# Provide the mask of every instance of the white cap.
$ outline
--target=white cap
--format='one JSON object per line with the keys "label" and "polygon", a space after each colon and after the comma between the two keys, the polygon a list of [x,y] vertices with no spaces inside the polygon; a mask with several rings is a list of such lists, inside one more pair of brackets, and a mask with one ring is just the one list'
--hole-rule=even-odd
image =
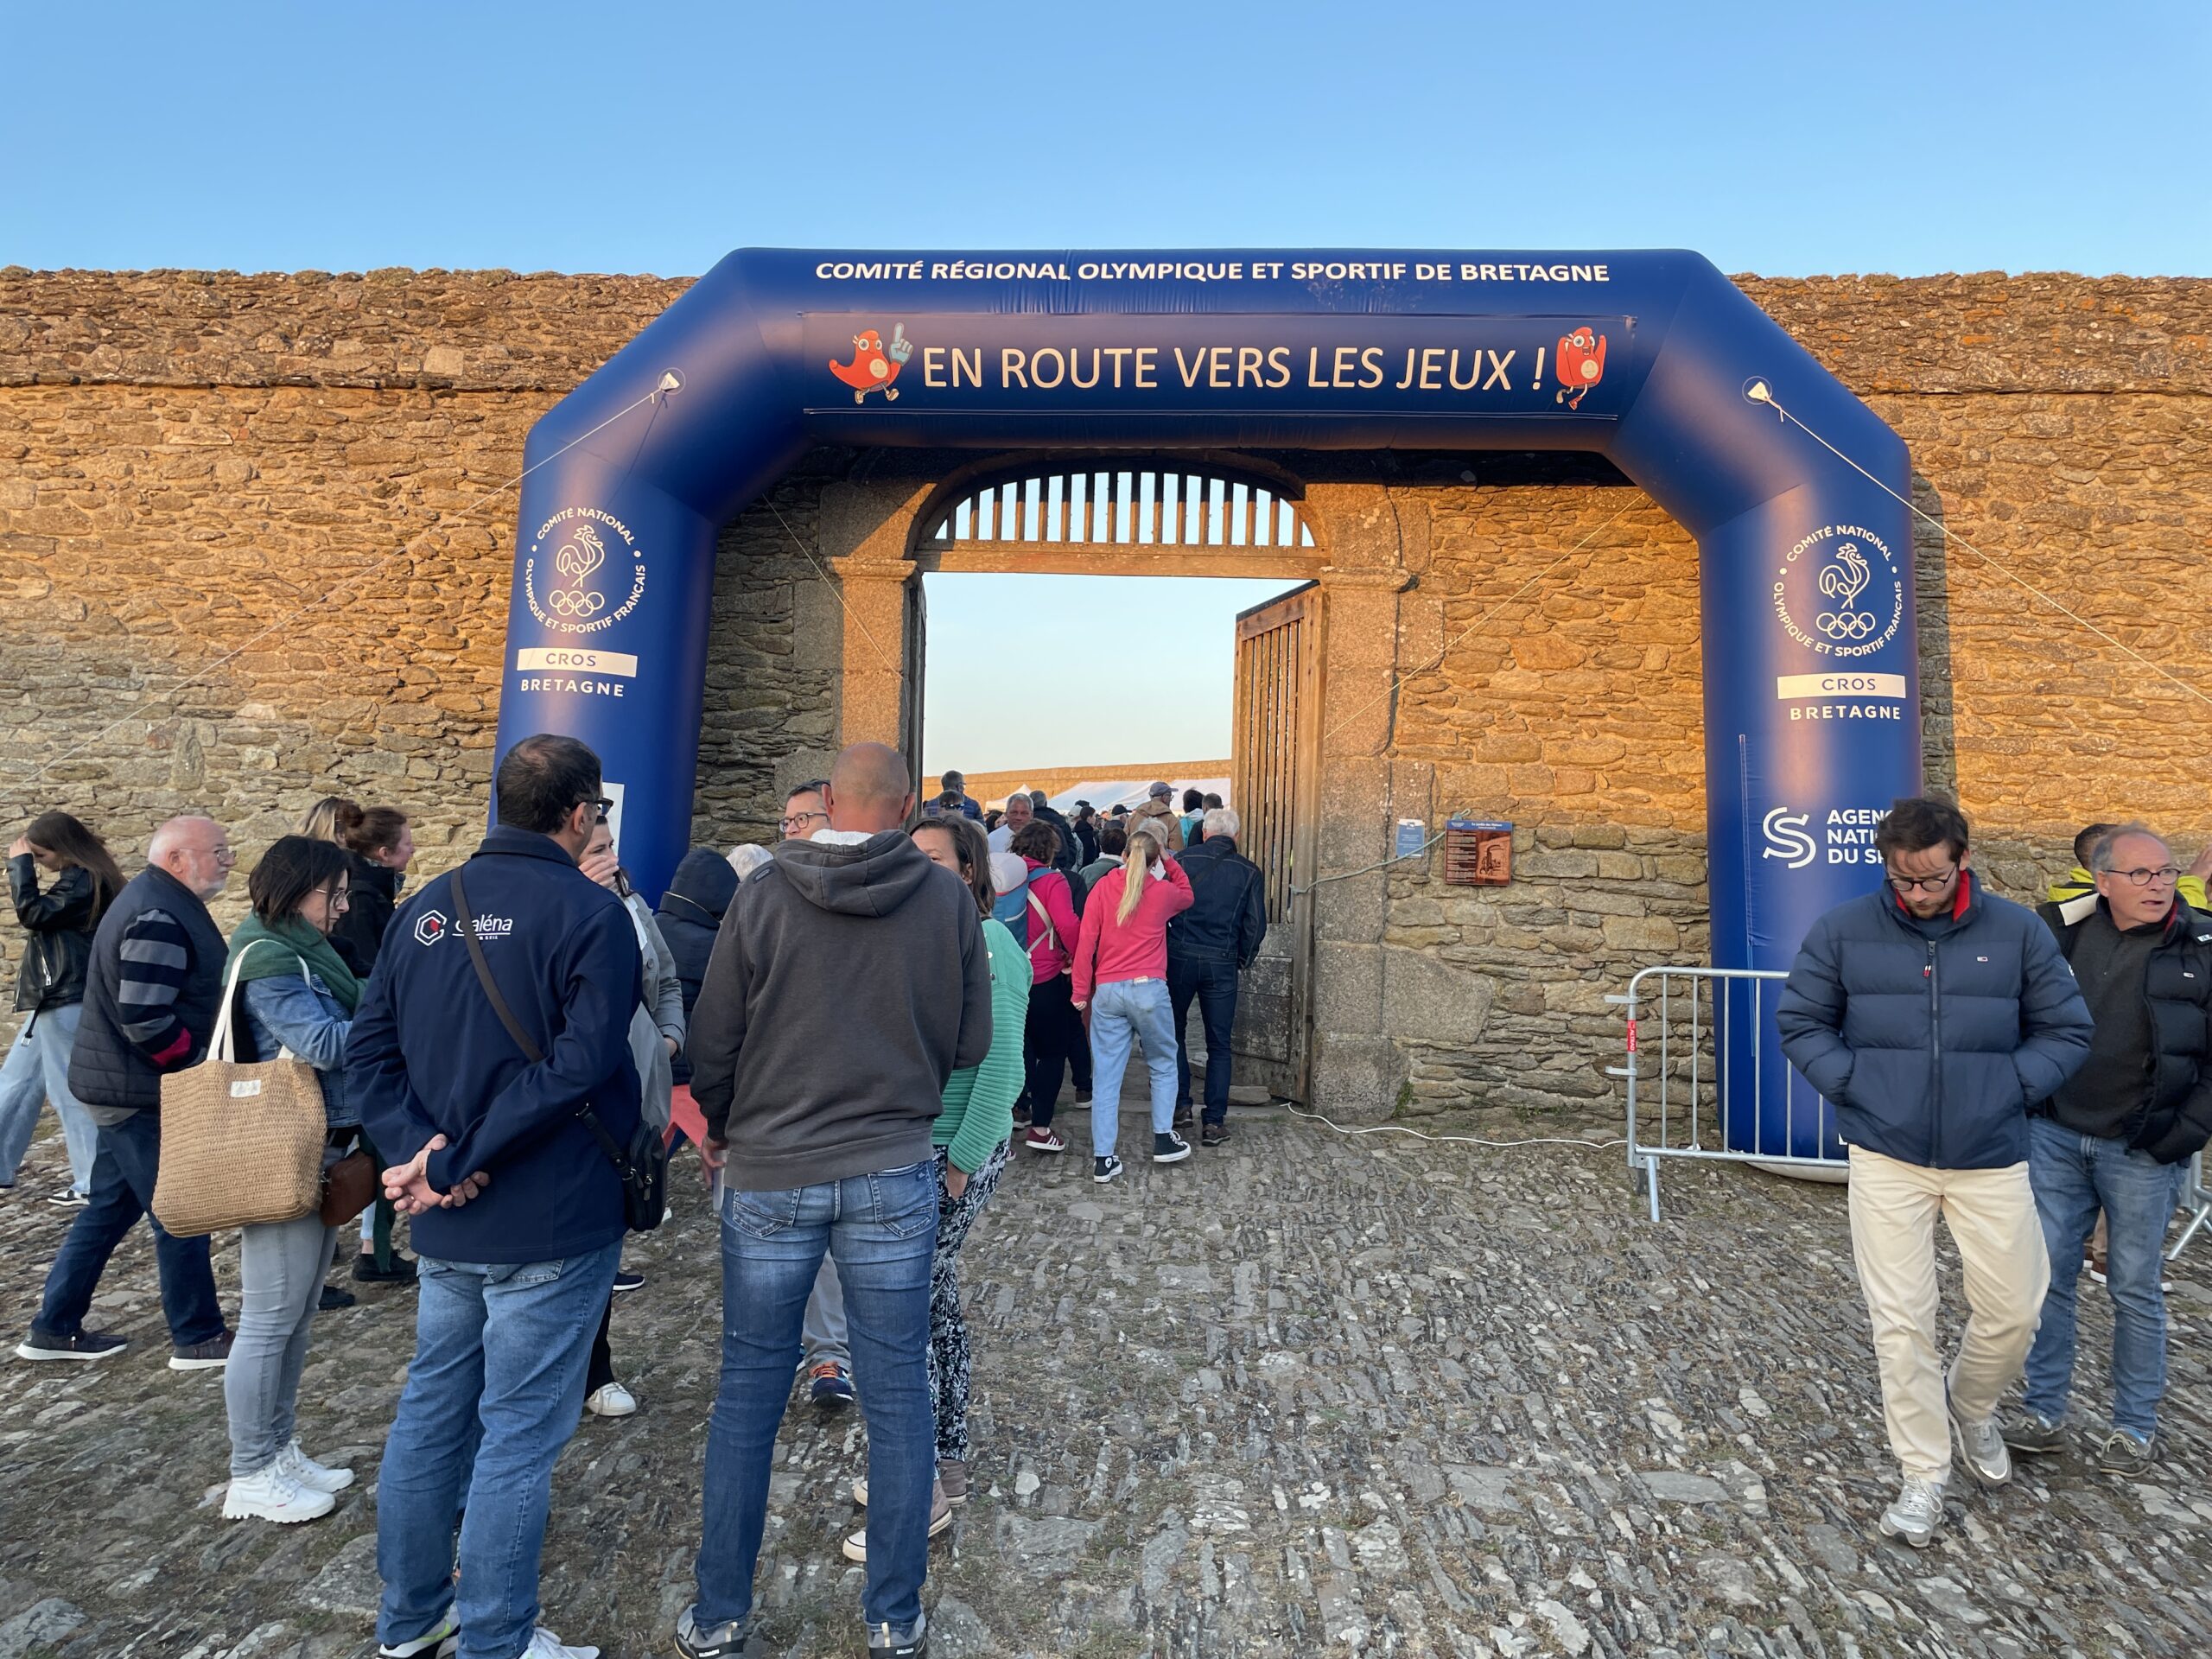
{"label": "white cap", "polygon": [[1024,886],[1028,875],[1028,868],[1022,858],[1007,850],[992,854],[990,866],[995,890],[1001,894],[1014,891]]}

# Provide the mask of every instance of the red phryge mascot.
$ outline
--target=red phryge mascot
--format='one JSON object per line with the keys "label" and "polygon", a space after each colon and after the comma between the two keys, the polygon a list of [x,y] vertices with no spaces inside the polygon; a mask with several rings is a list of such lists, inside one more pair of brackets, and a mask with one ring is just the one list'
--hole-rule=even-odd
{"label": "red phryge mascot", "polygon": [[1607,339],[1585,325],[1557,341],[1554,372],[1561,385],[1555,395],[1554,403],[1565,402],[1570,410],[1577,410],[1586,393],[1599,385],[1604,374]]}
{"label": "red phryge mascot", "polygon": [[869,391],[881,390],[887,401],[895,401],[899,395],[895,384],[903,365],[912,353],[913,344],[904,338],[903,325],[897,325],[887,353],[879,332],[871,328],[852,337],[856,355],[849,365],[830,360],[829,369],[841,382],[854,389],[855,403],[861,404]]}

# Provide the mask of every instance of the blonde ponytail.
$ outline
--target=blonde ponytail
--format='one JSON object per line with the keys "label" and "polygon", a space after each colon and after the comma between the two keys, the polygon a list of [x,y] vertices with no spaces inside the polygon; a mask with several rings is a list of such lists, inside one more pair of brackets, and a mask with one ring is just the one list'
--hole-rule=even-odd
{"label": "blonde ponytail", "polygon": [[1117,925],[1126,925],[1140,904],[1151,860],[1164,855],[1166,847],[1164,832],[1154,828],[1153,819],[1146,819],[1141,826],[1130,830],[1122,867],[1124,884],[1116,918]]}

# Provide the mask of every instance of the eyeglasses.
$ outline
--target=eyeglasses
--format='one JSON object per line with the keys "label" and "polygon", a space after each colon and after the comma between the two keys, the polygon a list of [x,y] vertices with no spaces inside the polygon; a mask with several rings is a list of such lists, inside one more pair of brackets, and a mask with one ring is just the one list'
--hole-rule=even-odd
{"label": "eyeglasses", "polygon": [[830,816],[827,811],[817,810],[783,817],[779,821],[779,827],[787,833],[802,828],[810,821],[819,818],[826,821]]}
{"label": "eyeglasses", "polygon": [[343,887],[327,891],[325,895],[330,910],[335,912],[347,910],[350,906],[350,893],[348,889]]}
{"label": "eyeglasses", "polygon": [[2107,868],[2102,874],[2121,877],[2139,887],[2158,885],[2169,885],[2177,881],[2181,873],[2178,867],[2170,865],[2155,868],[2140,868],[2122,871]]}
{"label": "eyeglasses", "polygon": [[1923,877],[1891,875],[1888,879],[1893,888],[1900,893],[1910,893],[1923,890],[1931,893],[1941,892],[1956,878],[1961,867],[1955,865],[1941,874]]}

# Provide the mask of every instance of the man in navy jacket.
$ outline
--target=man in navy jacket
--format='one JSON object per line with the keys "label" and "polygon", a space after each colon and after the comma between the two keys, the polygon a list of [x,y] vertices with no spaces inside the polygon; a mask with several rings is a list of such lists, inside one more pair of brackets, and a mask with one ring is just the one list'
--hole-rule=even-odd
{"label": "man in navy jacket", "polygon": [[[554,1463],[579,1421],[589,1348],[611,1287],[625,1229],[620,1178],[578,1114],[588,1108],[617,1144],[626,1144],[639,1118],[639,1090],[627,1035],[642,995],[641,952],[622,900],[582,874],[575,862],[605,809],[599,758],[575,739],[535,735],[511,748],[496,775],[497,823],[461,871],[468,912],[494,983],[543,1058],[531,1061],[503,1024],[474,967],[453,874],[434,880],[397,916],[353,1026],[346,1065],[370,1136],[397,1165],[385,1173],[385,1191],[412,1219],[421,1271],[416,1351],[382,1462],[378,1497],[381,1653],[404,1659],[436,1655],[458,1627],[467,1659],[596,1659],[598,1649],[565,1646],[537,1625],[537,1573]],[[455,1514],[462,1514],[456,1587],[453,1541]]]}
{"label": "man in navy jacket", "polygon": [[[1988,1487],[2009,1481],[2012,1462],[1993,1417],[1999,1398],[2021,1373],[2049,1281],[2049,1266],[2028,1173],[2028,1112],[2080,1069],[2088,1054],[2092,1020],[2065,959],[2034,912],[1977,889],[1969,870],[1967,820],[1948,800],[1900,799],[1875,833],[1888,880],[1880,890],[1834,908],[1810,929],[1776,1008],[1783,1053],[1834,1108],[1850,1155],[1849,1208],[1855,1260],[1871,1319],[1890,1440],[1904,1474],[1900,1497],[1880,1518],[1883,1533],[1924,1548],[1941,1522],[1954,1435],[1970,1474]],[[1936,1351],[1938,1287],[1933,1231],[1940,1213],[1961,1251],[1971,1314],[1960,1353],[1946,1377]]]}
{"label": "man in navy jacket", "polygon": [[[1238,998],[1239,976],[1256,960],[1267,931],[1263,878],[1257,866],[1240,852],[1241,817],[1231,807],[1209,809],[1203,818],[1203,839],[1179,856],[1194,893],[1192,906],[1171,919],[1167,937],[1167,975],[1175,1031],[1181,1039],[1193,1000],[1199,1003],[1208,1055],[1201,1144],[1212,1147],[1225,1143],[1232,1058],[1231,1042]],[[1192,1104],[1188,1045],[1179,1039],[1177,1122],[1187,1122]]]}

